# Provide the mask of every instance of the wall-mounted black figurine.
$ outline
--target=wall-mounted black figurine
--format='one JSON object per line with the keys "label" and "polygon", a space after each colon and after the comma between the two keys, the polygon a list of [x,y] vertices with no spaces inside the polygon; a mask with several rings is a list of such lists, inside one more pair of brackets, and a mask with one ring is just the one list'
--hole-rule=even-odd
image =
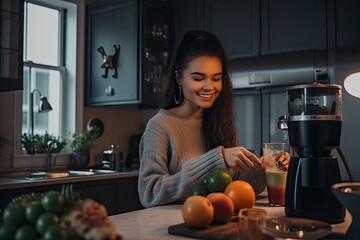
{"label": "wall-mounted black figurine", "polygon": [[102,75],[103,78],[107,78],[108,74],[108,69],[114,69],[115,72],[114,73],[112,76],[115,78],[119,77],[118,76],[117,69],[116,64],[117,66],[117,59],[121,48],[119,44],[117,45],[113,45],[114,49],[114,54],[112,55],[106,55],[104,48],[101,46],[97,49],[100,53],[102,56],[103,62],[101,66],[101,68],[105,68],[105,72],[104,75]]}

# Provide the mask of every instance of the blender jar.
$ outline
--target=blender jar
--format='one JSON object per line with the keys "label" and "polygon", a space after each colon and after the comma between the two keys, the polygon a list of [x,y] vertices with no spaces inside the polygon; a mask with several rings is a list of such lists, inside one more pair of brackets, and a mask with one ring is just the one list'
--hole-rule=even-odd
{"label": "blender jar", "polygon": [[331,150],[338,147],[340,143],[342,116],[342,101],[341,86],[332,84],[307,84],[294,86],[287,88],[288,108],[287,124],[290,144],[299,157],[326,157],[330,156]]}
{"label": "blender jar", "polygon": [[[333,115],[335,120],[341,120],[342,116],[342,105],[341,90],[341,86],[336,85],[332,84],[309,84],[307,85],[302,85],[290,87],[287,89],[288,93],[288,108],[290,119],[294,116],[303,116],[326,115]],[[310,120],[314,118],[308,117]]]}

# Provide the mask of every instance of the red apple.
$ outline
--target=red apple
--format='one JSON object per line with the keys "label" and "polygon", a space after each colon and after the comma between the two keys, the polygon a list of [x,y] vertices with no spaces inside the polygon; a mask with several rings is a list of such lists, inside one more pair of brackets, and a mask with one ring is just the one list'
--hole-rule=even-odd
{"label": "red apple", "polygon": [[214,210],[214,214],[213,221],[215,223],[224,223],[228,222],[231,218],[234,211],[234,205],[232,201],[228,196],[223,193],[219,192],[213,192],[215,193],[211,193],[206,196],[210,201],[213,206]]}

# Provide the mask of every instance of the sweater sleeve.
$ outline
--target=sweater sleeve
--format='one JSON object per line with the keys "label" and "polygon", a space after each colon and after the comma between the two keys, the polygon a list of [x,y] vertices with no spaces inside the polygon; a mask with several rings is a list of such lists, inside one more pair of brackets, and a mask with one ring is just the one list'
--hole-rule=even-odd
{"label": "sweater sleeve", "polygon": [[170,145],[165,131],[157,124],[149,122],[141,140],[139,149],[140,159],[140,163],[138,187],[139,197],[141,202],[144,207],[151,207],[171,203],[178,200],[182,200],[186,197],[192,183],[199,181],[204,181],[207,173],[212,169],[218,167],[226,168],[222,155],[222,147],[220,146],[205,153],[205,154],[189,160],[182,164],[180,171],[173,174],[170,173],[168,167]]}

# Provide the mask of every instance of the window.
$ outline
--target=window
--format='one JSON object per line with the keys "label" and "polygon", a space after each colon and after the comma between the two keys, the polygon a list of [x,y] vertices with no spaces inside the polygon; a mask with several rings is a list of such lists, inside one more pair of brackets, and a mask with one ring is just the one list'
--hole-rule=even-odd
{"label": "window", "polygon": [[[64,9],[49,7],[51,6],[43,6],[36,3],[29,2],[25,2],[24,13],[25,11],[24,48],[24,70],[23,111],[23,116],[22,133],[30,133],[30,105],[31,97],[30,93],[36,89],[40,91],[33,93],[33,111],[34,115],[33,120],[34,130],[34,134],[44,134],[46,131],[57,136],[63,135],[60,130],[61,128],[59,120],[63,111],[60,111],[61,107],[62,92],[61,91],[63,83],[65,80],[65,74],[62,54],[64,33],[63,22],[65,15]],[[40,93],[47,98],[53,109],[52,111],[45,113],[40,113],[37,111],[40,98]]]}
{"label": "window", "polygon": [[[16,110],[16,121],[19,126],[16,139],[20,139],[23,133],[31,133],[31,120],[30,107],[31,98],[33,95],[33,116],[34,134],[45,134],[46,131],[56,136],[65,136],[71,132],[75,132],[76,86],[76,68],[77,12],[76,5],[67,1],[47,0],[25,0],[24,5],[24,78],[24,88],[21,95],[17,97],[17,101],[22,102],[22,108]],[[52,111],[44,113],[39,113],[38,110],[41,95],[47,97],[48,101],[52,107]],[[24,152],[21,147],[21,143],[18,143],[14,153],[20,155]],[[16,166],[16,156],[14,162]]]}

